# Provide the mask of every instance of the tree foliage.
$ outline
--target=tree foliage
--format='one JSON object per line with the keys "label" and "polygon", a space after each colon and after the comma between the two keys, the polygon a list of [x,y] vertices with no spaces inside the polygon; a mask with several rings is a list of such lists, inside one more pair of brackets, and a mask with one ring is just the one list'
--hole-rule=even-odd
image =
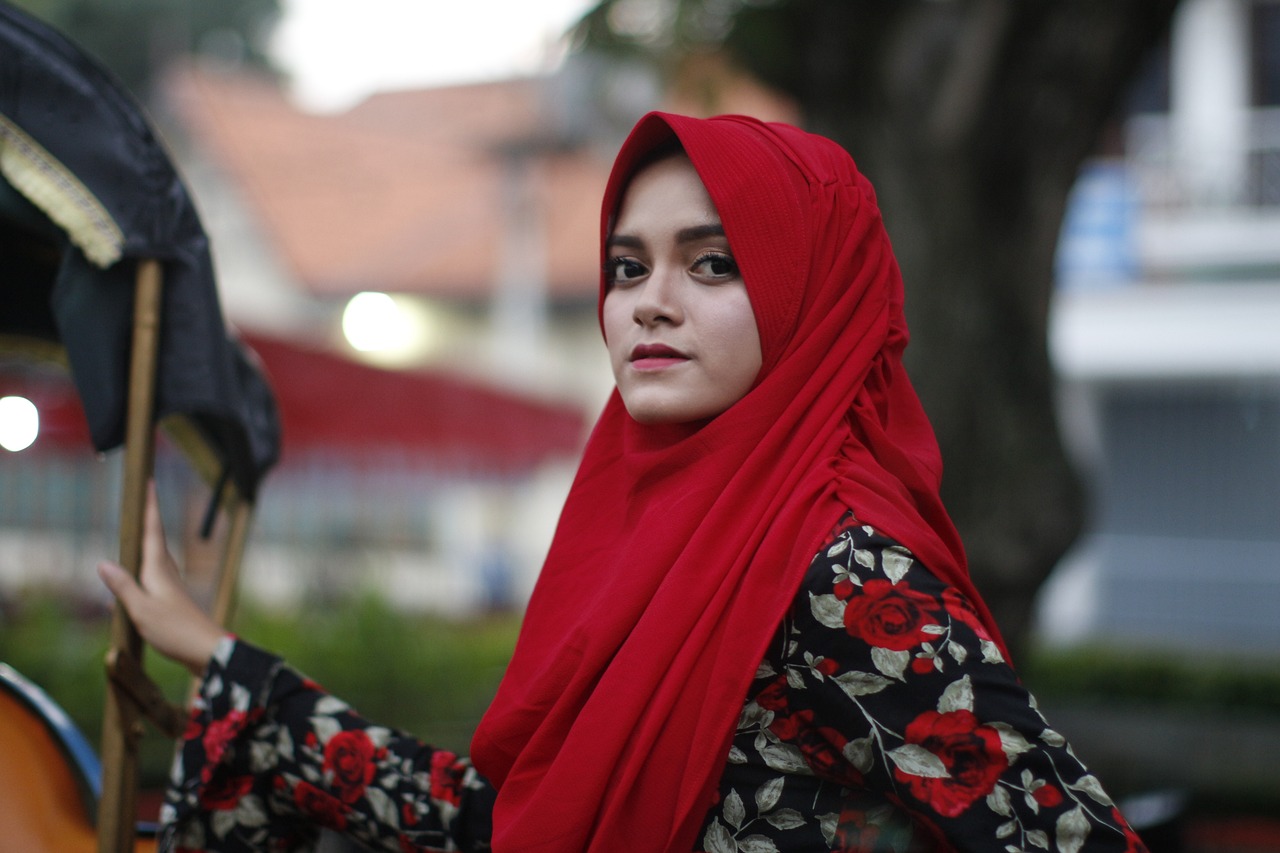
{"label": "tree foliage", "polygon": [[745,69],[794,98],[809,128],[845,144],[874,183],[906,282],[912,376],[937,431],[947,468],[943,495],[966,542],[974,575],[1015,647],[1026,635],[1034,592],[1080,530],[1085,512],[1082,494],[1058,435],[1046,338],[1055,249],[1069,191],[1142,64],[1167,33],[1177,0],[619,0],[604,0],[584,18],[579,31],[586,46],[650,57],[666,74],[678,77],[684,59],[701,51],[724,49]]}
{"label": "tree foliage", "polygon": [[197,0],[11,0],[14,4],[58,29],[107,66],[135,95],[144,100],[149,96],[154,75],[177,56],[198,54],[223,62],[248,64],[264,69],[272,68],[267,53],[267,37],[280,12],[279,0],[219,0],[210,3]]}

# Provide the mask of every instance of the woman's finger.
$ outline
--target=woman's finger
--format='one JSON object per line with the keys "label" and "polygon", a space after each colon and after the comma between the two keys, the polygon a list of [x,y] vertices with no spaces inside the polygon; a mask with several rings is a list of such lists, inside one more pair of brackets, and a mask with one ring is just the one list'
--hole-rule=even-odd
{"label": "woman's finger", "polygon": [[104,560],[97,565],[97,571],[102,581],[117,600],[131,613],[134,605],[138,598],[143,592],[133,577],[122,567],[117,564]]}

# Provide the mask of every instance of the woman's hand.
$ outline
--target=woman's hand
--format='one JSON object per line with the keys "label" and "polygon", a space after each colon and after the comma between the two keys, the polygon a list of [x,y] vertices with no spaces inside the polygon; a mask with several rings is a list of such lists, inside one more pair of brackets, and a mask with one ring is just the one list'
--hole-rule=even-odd
{"label": "woman's hand", "polygon": [[179,573],[177,565],[167,548],[154,485],[149,485],[145,513],[140,584],[118,563],[104,561],[97,566],[99,576],[128,613],[142,638],[159,652],[183,665],[197,676],[202,675],[218,643],[226,632],[205,613],[189,594]]}

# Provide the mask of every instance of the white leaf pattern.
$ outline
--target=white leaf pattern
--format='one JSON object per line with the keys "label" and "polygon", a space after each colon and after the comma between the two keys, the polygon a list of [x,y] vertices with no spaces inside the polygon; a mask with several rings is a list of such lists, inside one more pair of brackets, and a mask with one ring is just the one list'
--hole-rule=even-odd
{"label": "white leaf pattern", "polygon": [[997,785],[995,789],[987,796],[986,801],[989,808],[998,815],[1009,817],[1013,815],[1012,803],[1008,792],[1003,786]]}
{"label": "white leaf pattern", "polygon": [[738,850],[742,853],[779,853],[779,849],[773,840],[763,835],[755,834],[742,839],[738,841]]}
{"label": "white leaf pattern", "polygon": [[771,743],[759,751],[760,755],[768,767],[781,772],[808,775],[813,774],[799,749],[791,744]]}
{"label": "white leaf pattern", "polygon": [[872,662],[882,674],[899,681],[905,681],[905,673],[910,661],[910,652],[891,650],[875,646],[871,651]]}
{"label": "white leaf pattern", "polygon": [[1066,743],[1065,738],[1058,732],[1051,728],[1046,728],[1040,735],[1041,740],[1048,745],[1054,747],[1063,747]]}
{"label": "white leaf pattern", "polygon": [[1087,774],[1079,779],[1074,783],[1068,785],[1067,787],[1074,790],[1085,792],[1097,802],[1105,806],[1109,806],[1113,805],[1112,801],[1103,789],[1099,780],[1091,774]]}
{"label": "white leaf pattern", "polygon": [[341,727],[338,721],[329,716],[314,716],[310,718],[311,720],[312,728],[321,744],[327,744],[330,739],[336,734],[341,731]]}
{"label": "white leaf pattern", "polygon": [[888,756],[897,768],[906,774],[928,778],[949,778],[949,774],[943,762],[939,757],[918,744],[906,744],[888,752]]}
{"label": "white leaf pattern", "polygon": [[832,678],[849,697],[857,697],[878,693],[893,683],[889,679],[874,674],[861,672],[846,672]]}
{"label": "white leaf pattern", "polygon": [[728,829],[718,820],[714,820],[708,828],[703,840],[707,853],[736,853],[737,845]]}
{"label": "white leaf pattern", "polygon": [[398,815],[395,803],[386,792],[381,788],[371,786],[365,789],[364,794],[378,820],[389,827],[398,825]]}
{"label": "white leaf pattern", "polygon": [[1090,833],[1090,824],[1081,805],[1063,814],[1058,818],[1055,828],[1057,849],[1062,853],[1077,853],[1082,848]]}
{"label": "white leaf pattern", "polygon": [[755,799],[759,813],[769,812],[776,806],[781,796],[786,777],[778,777],[768,781],[756,791]]}
{"label": "white leaf pattern", "polygon": [[967,674],[961,678],[949,684],[940,697],[937,707],[938,713],[947,713],[962,710],[972,711],[974,707],[974,694],[972,684]]}
{"label": "white leaf pattern", "polygon": [[791,808],[783,808],[771,813],[766,816],[767,822],[776,828],[783,831],[796,829],[806,825],[806,820],[800,812]]}
{"label": "white leaf pattern", "polygon": [[735,829],[741,829],[745,818],[745,807],[741,797],[736,790],[731,790],[727,798],[726,796],[723,812],[724,816],[729,825]]}
{"label": "white leaf pattern", "polygon": [[883,571],[890,581],[895,585],[903,579],[914,563],[914,558],[906,549],[895,545],[885,549],[882,554]]}
{"label": "white leaf pattern", "polygon": [[238,825],[248,827],[257,827],[266,825],[268,819],[265,807],[260,797],[252,793],[241,798],[235,809],[235,815]]}
{"label": "white leaf pattern", "polygon": [[250,768],[254,774],[261,774],[268,771],[277,764],[278,751],[272,743],[266,741],[254,740],[249,744]]}
{"label": "white leaf pattern", "polygon": [[276,748],[279,756],[286,761],[294,761],[294,743],[288,726],[280,726],[276,744]]}
{"label": "white leaf pattern", "polygon": [[236,815],[234,811],[226,810],[220,810],[212,812],[210,823],[213,832],[216,838],[224,838],[236,827],[238,823]]}
{"label": "white leaf pattern", "polygon": [[745,703],[740,715],[737,729],[744,729],[749,728],[761,722],[766,713],[762,707],[754,701],[750,701]]}
{"label": "white leaf pattern", "polygon": [[318,715],[336,715],[350,710],[349,705],[336,697],[327,695],[318,700],[315,706],[314,713]]}
{"label": "white leaf pattern", "polygon": [[819,623],[828,628],[843,629],[844,625],[845,603],[833,594],[814,595],[810,592],[810,608],[814,617]]}
{"label": "white leaf pattern", "polygon": [[843,746],[842,753],[854,768],[863,773],[869,772],[874,764],[874,756],[873,743],[869,737],[853,739]]}
{"label": "white leaf pattern", "polygon": [[834,845],[835,837],[839,824],[839,815],[835,813],[825,813],[819,816],[819,825],[825,841],[829,845]]}

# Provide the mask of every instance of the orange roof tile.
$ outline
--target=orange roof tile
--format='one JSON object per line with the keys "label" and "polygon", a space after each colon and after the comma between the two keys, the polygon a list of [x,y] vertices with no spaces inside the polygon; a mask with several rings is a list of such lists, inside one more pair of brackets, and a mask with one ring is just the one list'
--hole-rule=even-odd
{"label": "orange roof tile", "polygon": [[[380,94],[341,114],[309,114],[293,107],[275,84],[252,77],[185,70],[171,79],[171,100],[186,131],[244,192],[255,214],[299,282],[318,295],[345,295],[361,290],[385,290],[466,299],[482,299],[494,286],[501,252],[505,173],[498,147],[538,132],[536,80]],[[550,153],[537,158],[532,189],[549,227],[567,232],[548,234],[547,289],[557,297],[594,293],[596,278],[595,222],[608,166],[587,152]]]}
{"label": "orange roof tile", "polygon": [[[344,296],[362,290],[380,290],[476,301],[486,299],[498,280],[513,184],[502,153],[533,145],[527,187],[545,235],[547,292],[554,298],[592,298],[597,284],[598,206],[611,163],[592,147],[538,146],[549,137],[540,108],[543,80],[529,79],[377,94],[342,114],[310,114],[293,107],[275,82],[242,74],[215,73],[186,68],[172,75],[169,98],[185,130],[242,190],[271,240],[300,283],[318,295]],[[786,106],[770,93],[736,79],[730,94],[710,103],[692,103],[686,92],[674,92],[673,107],[683,111],[751,112],[769,118],[794,119]],[[717,75],[717,86],[729,78],[721,68],[698,72]]]}

